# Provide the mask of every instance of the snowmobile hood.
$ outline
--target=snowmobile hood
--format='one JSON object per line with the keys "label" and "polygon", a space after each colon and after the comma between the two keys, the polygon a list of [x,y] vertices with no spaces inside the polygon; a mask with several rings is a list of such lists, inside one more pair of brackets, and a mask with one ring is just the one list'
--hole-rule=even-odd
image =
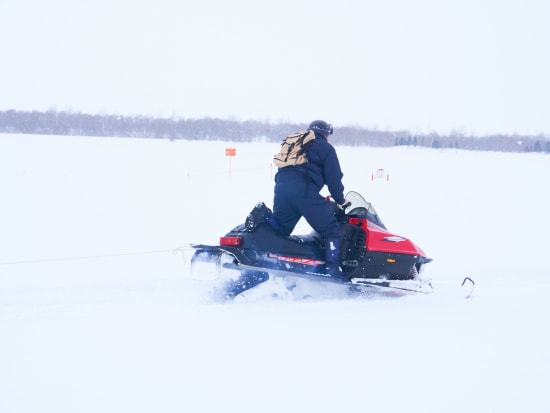
{"label": "snowmobile hood", "polygon": [[368,228],[367,239],[367,250],[377,252],[385,252],[399,254],[406,254],[426,257],[425,252],[408,238],[391,233],[369,221],[367,221]]}

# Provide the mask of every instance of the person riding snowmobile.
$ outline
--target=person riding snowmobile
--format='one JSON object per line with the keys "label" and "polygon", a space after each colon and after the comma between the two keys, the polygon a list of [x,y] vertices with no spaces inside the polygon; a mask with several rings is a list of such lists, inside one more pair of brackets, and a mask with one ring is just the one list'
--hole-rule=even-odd
{"label": "person riding snowmobile", "polygon": [[345,202],[342,180],[343,176],[338,157],[334,148],[328,141],[328,136],[333,133],[333,126],[322,120],[314,120],[309,125],[307,130],[315,133],[315,139],[306,152],[307,162],[303,164],[279,168],[275,176],[273,213],[267,222],[277,231],[285,235],[290,235],[301,217],[303,216],[310,226],[322,237],[325,251],[326,273],[332,276],[340,276],[340,231],[338,222],[328,202],[320,193],[323,187],[327,186],[331,196],[338,205],[342,208]]}

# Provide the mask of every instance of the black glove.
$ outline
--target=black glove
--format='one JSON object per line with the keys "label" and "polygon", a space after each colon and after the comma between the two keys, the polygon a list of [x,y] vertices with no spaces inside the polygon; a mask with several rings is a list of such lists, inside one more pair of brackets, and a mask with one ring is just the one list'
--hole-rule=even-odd
{"label": "black glove", "polygon": [[349,202],[345,202],[342,204],[337,204],[340,209],[344,211],[345,211],[345,209],[349,207],[351,204],[351,202],[347,201]]}

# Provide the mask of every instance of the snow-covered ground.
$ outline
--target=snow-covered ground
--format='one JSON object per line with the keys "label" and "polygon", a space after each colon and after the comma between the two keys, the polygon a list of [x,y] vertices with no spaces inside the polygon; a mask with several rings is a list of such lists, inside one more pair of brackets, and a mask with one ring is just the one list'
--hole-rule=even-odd
{"label": "snow-covered ground", "polygon": [[[390,231],[410,237],[435,260],[425,270],[433,279],[434,294],[364,300],[330,300],[250,299],[223,305],[204,302],[205,283],[192,278],[188,270],[190,251],[177,249],[192,243],[217,243],[218,237],[242,221],[257,201],[264,201],[271,207],[274,171],[269,164],[279,145],[266,143],[186,142],[138,139],[0,135],[0,411],[5,413],[144,412],[406,412],[550,412],[547,390],[550,380],[550,263],[548,259],[550,158],[543,154],[473,152],[402,147],[384,149],[339,147],[337,133],[332,140],[340,154],[346,189],[358,191],[372,202]],[[473,298],[464,299],[458,285],[468,275],[478,283]],[[384,168],[390,180],[370,180],[375,169]],[[226,147],[235,147],[238,155],[231,159],[224,156]],[[309,231],[303,222],[296,231]]]}

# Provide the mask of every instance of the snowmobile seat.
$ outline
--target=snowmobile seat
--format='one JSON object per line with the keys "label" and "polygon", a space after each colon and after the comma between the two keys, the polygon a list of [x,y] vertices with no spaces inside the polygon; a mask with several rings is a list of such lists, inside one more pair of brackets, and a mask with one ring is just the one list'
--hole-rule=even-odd
{"label": "snowmobile seat", "polygon": [[[253,232],[249,232],[249,236],[245,237],[245,247],[251,248],[264,251],[269,251],[275,249],[281,253],[295,254],[307,256],[308,255],[318,255],[322,250],[322,245],[317,234],[299,235],[294,235],[284,236],[279,233],[267,222],[262,222],[258,224]],[[236,232],[240,231],[244,232],[248,232],[244,224],[234,230]]]}

